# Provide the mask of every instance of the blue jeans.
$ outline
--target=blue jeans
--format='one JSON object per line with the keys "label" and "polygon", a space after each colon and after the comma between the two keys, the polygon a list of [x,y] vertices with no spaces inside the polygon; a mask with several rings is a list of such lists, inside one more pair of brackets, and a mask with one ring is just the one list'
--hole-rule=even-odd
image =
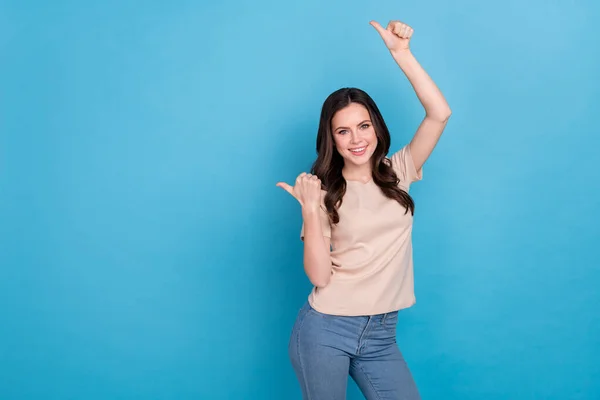
{"label": "blue jeans", "polygon": [[300,311],[294,325],[289,343],[289,356],[302,390],[303,400],[342,400],[346,398],[347,383],[349,374],[367,399],[396,399],[416,400],[420,398],[416,385],[396,342],[397,311],[388,313],[369,316],[337,316],[319,313],[306,302]]}

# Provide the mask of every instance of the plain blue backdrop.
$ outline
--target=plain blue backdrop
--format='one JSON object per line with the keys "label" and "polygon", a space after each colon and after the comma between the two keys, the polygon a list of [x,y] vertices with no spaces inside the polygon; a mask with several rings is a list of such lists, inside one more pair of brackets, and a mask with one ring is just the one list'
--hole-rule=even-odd
{"label": "plain blue backdrop", "polygon": [[[290,182],[312,164],[320,106],[327,95],[341,86],[357,86],[372,94],[391,129],[393,151],[408,142],[424,115],[420,103],[369,21],[403,20],[415,29],[412,51],[443,92],[453,109],[452,120],[424,170],[424,180],[412,186],[416,207],[414,237],[417,305],[401,313],[397,339],[425,399],[600,399],[599,146],[600,62],[598,22],[600,7],[596,1],[473,1],[248,1],[229,0],[218,3],[183,1],[2,1],[0,11],[0,399],[300,399],[300,390],[287,357],[287,343],[293,322],[311,287],[302,269],[301,216],[297,202],[274,184],[281,179]],[[349,381],[349,400],[362,398],[353,381]]]}

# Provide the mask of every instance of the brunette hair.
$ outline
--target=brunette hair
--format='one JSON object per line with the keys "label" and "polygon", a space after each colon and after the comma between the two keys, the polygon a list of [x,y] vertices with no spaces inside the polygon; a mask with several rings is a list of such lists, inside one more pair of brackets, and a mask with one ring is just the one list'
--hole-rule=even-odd
{"label": "brunette hair", "polygon": [[332,131],[331,122],[336,112],[353,103],[361,104],[368,110],[378,141],[377,146],[371,159],[372,167],[372,177],[374,182],[388,198],[394,199],[406,209],[405,213],[409,211],[414,215],[414,201],[408,193],[398,186],[399,180],[389,161],[386,157],[390,146],[390,136],[389,131],[377,106],[371,97],[361,89],[355,88],[342,88],[330,94],[325,101],[322,107],[316,142],[317,157],[312,166],[311,173],[321,180],[322,188],[327,191],[324,202],[331,222],[335,224],[339,223],[339,215],[336,209],[341,205],[346,189],[346,181],[342,174],[344,160],[335,147]]}

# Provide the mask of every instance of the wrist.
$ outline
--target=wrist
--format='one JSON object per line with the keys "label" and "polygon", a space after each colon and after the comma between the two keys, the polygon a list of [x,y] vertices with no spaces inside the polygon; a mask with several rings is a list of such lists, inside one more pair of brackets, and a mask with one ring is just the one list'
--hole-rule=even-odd
{"label": "wrist", "polygon": [[408,58],[413,55],[410,49],[411,48],[401,48],[403,49],[398,49],[390,50],[391,55],[397,60]]}
{"label": "wrist", "polygon": [[319,207],[311,207],[303,206],[302,209],[302,214],[303,218],[310,218],[314,216],[318,216]]}

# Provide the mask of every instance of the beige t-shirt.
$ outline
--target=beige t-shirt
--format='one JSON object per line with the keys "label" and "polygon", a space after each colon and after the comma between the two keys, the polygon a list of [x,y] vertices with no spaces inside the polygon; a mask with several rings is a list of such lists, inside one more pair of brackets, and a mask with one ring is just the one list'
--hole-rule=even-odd
{"label": "beige t-shirt", "polygon": [[[412,306],[415,302],[412,248],[411,238],[413,218],[409,210],[405,215],[405,208],[396,201],[385,196],[371,179],[367,184],[357,181],[347,181],[347,187],[342,204],[338,210],[340,220],[338,224],[332,226],[328,219],[323,201],[326,192],[322,191],[321,219],[323,235],[331,238],[332,275],[329,284],[322,288],[313,287],[308,299],[311,306],[318,311],[327,314],[351,316],[379,314],[398,310]],[[394,169],[400,181],[399,185],[407,192],[411,183],[422,179],[422,171],[416,171],[408,144],[390,157]],[[301,230],[301,239],[304,239],[304,223]]]}

